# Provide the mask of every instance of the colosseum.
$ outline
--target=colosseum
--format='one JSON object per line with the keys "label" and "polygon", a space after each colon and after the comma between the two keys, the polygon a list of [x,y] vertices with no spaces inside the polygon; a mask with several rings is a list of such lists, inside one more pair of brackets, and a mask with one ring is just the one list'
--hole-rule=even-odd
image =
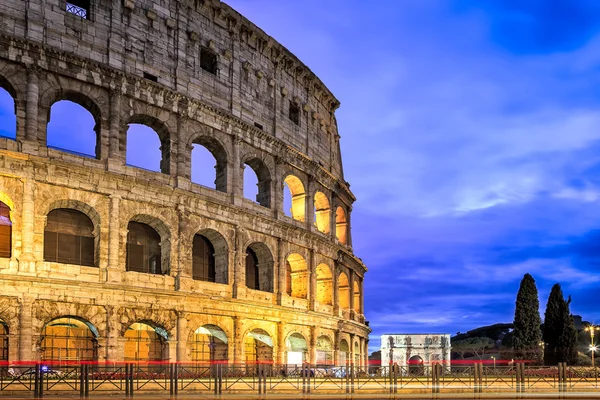
{"label": "colosseum", "polygon": [[[0,142],[0,354],[1,360],[104,361],[208,361],[334,364],[349,362],[366,364],[369,328],[363,314],[364,263],[352,253],[351,210],[355,199],[344,179],[335,112],[340,103],[320,80],[293,54],[229,6],[216,0],[4,0],[0,13],[0,87],[14,104],[14,127],[2,126]],[[50,122],[55,106],[68,101],[92,116],[95,128],[81,133],[95,144],[88,155],[51,145]],[[154,172],[128,163],[128,141],[131,125],[144,125],[159,142],[160,163]],[[214,157],[213,187],[198,184],[192,178],[193,150],[203,148]],[[256,179],[256,193],[248,197],[243,182],[249,174]]]}

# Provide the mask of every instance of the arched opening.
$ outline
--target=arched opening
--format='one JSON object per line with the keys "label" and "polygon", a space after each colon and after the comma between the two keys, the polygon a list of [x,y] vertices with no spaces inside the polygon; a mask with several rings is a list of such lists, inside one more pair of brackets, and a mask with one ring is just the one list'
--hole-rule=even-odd
{"label": "arched opening", "polygon": [[319,303],[327,305],[332,305],[333,301],[333,282],[331,270],[328,265],[324,264],[319,264],[316,269],[317,277],[316,281],[317,285],[316,290],[316,298]]}
{"label": "arched opening", "polygon": [[226,242],[222,235],[211,229],[204,229],[195,235],[193,239],[193,248],[192,253],[193,257],[192,268],[192,276],[194,280],[198,280],[226,284],[228,283],[228,247]]}
{"label": "arched opening", "polygon": [[[284,181],[284,213],[289,216],[298,221],[304,222],[306,210],[305,202],[306,196],[304,185],[300,179],[293,175],[288,175]],[[288,198],[292,205],[286,203]]]}
{"label": "arched opening", "polygon": [[316,192],[314,199],[314,209],[315,225],[320,232],[327,234],[330,232],[330,225],[331,215],[330,204],[327,196],[321,192]]}
{"label": "arched opening", "polygon": [[168,335],[167,331],[160,327],[142,322],[137,322],[130,325],[124,335],[125,340],[124,357],[124,361],[140,361],[144,362],[153,361],[161,361],[166,358],[164,350],[168,339]]}
{"label": "arched opening", "polygon": [[150,226],[141,222],[130,221],[128,224],[127,247],[126,270],[152,274],[165,275],[169,274],[168,265],[163,265],[162,258],[161,239],[158,233]]}
{"label": "arched opening", "polygon": [[356,341],[354,344],[354,361],[355,365],[359,365],[361,364],[360,359],[361,361],[361,353],[359,344]]}
{"label": "arched opening", "polygon": [[341,272],[338,278],[339,307],[344,310],[350,309],[350,290],[348,277],[346,273]]}
{"label": "arched opening", "polygon": [[[3,84],[3,80],[0,76],[0,137],[3,137],[15,140],[16,138],[17,125],[15,96],[13,90],[7,84]],[[8,90],[4,88],[8,86]]]}
{"label": "arched opening", "polygon": [[192,344],[191,359],[194,362],[201,362],[224,361],[228,360],[228,339],[224,331],[216,325],[205,325],[195,330],[190,344]]}
{"label": "arched opening", "polygon": [[81,95],[73,95],[73,101],[64,99],[56,102],[51,106],[46,136],[47,140],[47,146],[58,150],[65,151],[82,156],[100,158],[100,126],[99,111],[93,102],[87,98]]}
{"label": "arched opening", "polygon": [[0,201],[0,258],[10,258],[12,253],[12,230],[11,211],[8,205]]}
{"label": "arched opening", "polygon": [[[244,197],[249,199],[255,201],[262,206],[269,208],[271,201],[271,179],[269,171],[265,164],[259,158],[252,158],[244,162],[245,166],[249,166],[252,171],[247,171],[248,167],[244,169],[244,185],[243,183]],[[252,187],[252,186],[255,181],[257,190]],[[256,193],[255,199],[251,199],[254,193]],[[246,181],[247,177],[249,180],[248,184]]]}
{"label": "arched opening", "polygon": [[416,375],[420,376],[424,374],[424,364],[423,360],[420,356],[416,355],[413,356],[408,359],[407,363],[409,368],[409,371],[408,371],[410,375]]}
{"label": "arched opening", "polygon": [[289,335],[286,341],[287,353],[287,365],[300,365],[307,360],[308,350],[307,342],[303,335],[299,333],[294,333]]}
{"label": "arched opening", "polygon": [[341,339],[340,343],[339,358],[339,362],[341,366],[346,365],[346,364],[349,360],[349,351],[350,351],[348,343],[345,339]]}
{"label": "arched opening", "polygon": [[54,262],[87,266],[95,266],[95,238],[94,225],[88,216],[81,212],[73,209],[63,208],[59,208],[53,210],[48,213],[44,233],[44,260],[50,262]]}
{"label": "arched opening", "polygon": [[145,116],[135,116],[130,119],[126,135],[126,162],[128,165],[156,172],[160,172],[166,174],[170,174],[170,135],[164,125],[154,118]]}
{"label": "arched opening", "polygon": [[359,283],[355,280],[354,282],[353,289],[353,297],[354,295],[353,303],[354,311],[359,314],[361,313],[361,296],[360,287]]}
{"label": "arched opening", "polygon": [[336,212],[336,237],[340,243],[345,244],[347,243],[347,224],[346,213],[342,207],[337,207]]}
{"label": "arched opening", "polygon": [[221,145],[215,139],[208,137],[200,137],[195,139],[192,145],[191,163],[192,165],[191,178],[192,182],[223,192],[227,192],[227,156],[225,151]]}
{"label": "arched opening", "polygon": [[0,318],[0,362],[4,361],[8,361],[9,353],[9,329],[7,324]]}
{"label": "arched opening", "polygon": [[68,316],[57,318],[52,320],[45,325],[42,331],[40,344],[41,358],[44,361],[93,361],[97,360],[97,356],[98,342],[97,344],[98,333],[96,329],[92,324],[85,320],[77,317]]}
{"label": "arched opening", "polygon": [[334,363],[333,354],[333,349],[332,342],[330,338],[324,335],[317,337],[316,348],[316,363],[319,365],[331,365]]}
{"label": "arched opening", "polygon": [[287,278],[287,294],[293,297],[307,299],[309,275],[306,260],[300,254],[292,253],[286,258]]}
{"label": "arched opening", "polygon": [[266,362],[273,362],[273,343],[272,339],[268,333],[261,329],[254,329],[246,335],[244,342],[245,358],[245,362],[248,364]]}
{"label": "arched opening", "polygon": [[269,292],[273,292],[273,257],[267,246],[262,243],[252,243],[246,250],[246,258],[245,262],[246,266],[246,286],[251,289]]}

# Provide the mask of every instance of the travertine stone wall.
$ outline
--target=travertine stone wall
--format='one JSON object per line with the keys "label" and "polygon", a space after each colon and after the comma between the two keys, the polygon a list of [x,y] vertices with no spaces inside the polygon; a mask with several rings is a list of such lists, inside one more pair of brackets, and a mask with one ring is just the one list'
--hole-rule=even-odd
{"label": "travertine stone wall", "polygon": [[[74,316],[84,319],[97,328],[101,361],[123,359],[123,332],[135,321],[148,321],[167,330],[169,337],[168,358],[183,361],[189,358],[188,339],[197,328],[208,323],[219,327],[229,336],[229,360],[242,360],[244,336],[254,328],[264,329],[273,339],[276,361],[285,362],[285,338],[296,332],[306,337],[311,361],[315,360],[314,341],[322,335],[331,339],[338,360],[340,340],[349,343],[351,361],[366,362],[369,329],[362,314],[364,265],[351,251],[350,214],[354,198],[343,175],[334,111],[340,104],[314,74],[290,52],[224,3],[214,0],[91,0],[87,20],[66,11],[65,0],[5,0],[0,8],[0,86],[14,98],[17,121],[17,140],[0,138],[0,200],[11,208],[12,258],[0,260],[0,318],[10,327],[9,360],[32,360],[40,358],[40,335],[44,325],[55,317]],[[92,267],[45,262],[43,256],[44,231],[47,213],[56,208],[71,208],[86,214],[94,225],[96,266]],[[85,157],[47,147],[46,129],[52,105],[61,100],[72,100],[89,110],[96,122],[96,158]],[[169,266],[169,274],[162,276],[125,271],[127,226],[131,220],[151,225],[161,237],[162,263]],[[162,140],[162,174],[125,165],[128,123],[143,123],[153,128]],[[191,242],[197,232],[210,238],[225,268],[216,283],[192,280]],[[212,151],[220,166],[216,191],[190,182],[192,143],[201,143]],[[290,173],[299,179],[306,190],[304,220],[294,220],[283,215],[283,182]],[[251,290],[245,286],[244,258],[247,247],[259,250],[262,261],[273,265],[266,278],[270,291]],[[285,294],[285,265],[289,254],[301,254],[307,263],[300,298]],[[244,163],[258,170],[263,206],[242,197]],[[314,198],[319,191],[329,203],[329,228],[325,232],[314,224]],[[338,278],[343,271],[362,292],[355,298],[351,284],[347,309],[339,307]],[[201,69],[199,57],[202,46],[217,54],[218,70],[215,75]],[[336,211],[340,207],[346,215],[345,242],[336,239]],[[290,100],[300,106],[300,124],[288,118]],[[319,281],[316,270],[328,272]]]}

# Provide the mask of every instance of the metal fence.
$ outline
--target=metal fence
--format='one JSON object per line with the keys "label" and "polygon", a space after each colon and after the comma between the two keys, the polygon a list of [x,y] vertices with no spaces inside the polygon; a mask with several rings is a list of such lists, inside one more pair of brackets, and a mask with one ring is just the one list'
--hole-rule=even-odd
{"label": "metal fence", "polygon": [[599,368],[570,366],[563,364],[556,366],[534,366],[517,363],[513,365],[493,367],[481,364],[466,366],[450,366],[437,364],[414,367],[384,366],[360,367],[352,365],[336,366],[326,366],[305,364],[298,366],[270,364],[228,364],[224,363],[204,364],[174,363],[97,363],[65,364],[37,363],[33,364],[3,365],[0,369],[0,395],[26,395],[41,398],[48,393],[79,396],[84,398],[99,394],[118,394],[130,398],[135,394],[160,393],[175,395],[182,393],[229,394],[244,393],[267,394],[274,393],[291,394],[300,393],[393,394],[407,392],[438,393],[462,392],[483,393],[490,392],[499,393],[600,391]]}

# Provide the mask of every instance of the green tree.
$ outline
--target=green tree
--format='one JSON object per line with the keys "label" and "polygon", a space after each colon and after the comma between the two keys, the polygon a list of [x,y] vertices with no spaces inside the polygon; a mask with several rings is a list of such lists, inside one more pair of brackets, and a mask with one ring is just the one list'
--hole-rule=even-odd
{"label": "green tree", "polygon": [[521,282],[517,296],[514,321],[513,340],[512,338],[513,347],[517,357],[535,358],[539,358],[539,344],[541,340],[541,320],[539,312],[539,306],[538,291],[533,277],[529,274],[525,274]]}
{"label": "green tree", "polygon": [[549,296],[545,312],[544,329],[543,335],[545,345],[544,360],[547,365],[553,365],[559,362],[575,363],[577,360],[577,331],[575,328],[573,318],[570,312],[570,306],[571,298],[565,301],[560,284],[557,283],[553,286]]}

